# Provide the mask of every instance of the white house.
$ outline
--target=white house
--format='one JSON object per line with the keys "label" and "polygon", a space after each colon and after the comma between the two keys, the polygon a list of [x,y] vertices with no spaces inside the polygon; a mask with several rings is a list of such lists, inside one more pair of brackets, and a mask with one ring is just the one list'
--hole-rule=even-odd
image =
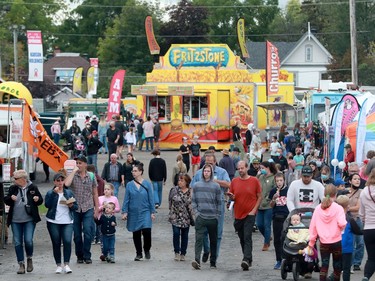
{"label": "white house", "polygon": [[[270,42],[278,48],[280,63],[280,68],[293,73],[295,81],[295,87],[301,89],[319,88],[319,81],[323,79],[321,75],[327,73],[327,67],[330,63],[332,56],[328,51],[311,32],[306,32],[298,42],[276,42],[272,41]],[[246,59],[246,63],[252,68],[256,70],[261,69],[265,69],[266,65],[266,42],[255,42],[247,41],[247,47],[251,58]]]}

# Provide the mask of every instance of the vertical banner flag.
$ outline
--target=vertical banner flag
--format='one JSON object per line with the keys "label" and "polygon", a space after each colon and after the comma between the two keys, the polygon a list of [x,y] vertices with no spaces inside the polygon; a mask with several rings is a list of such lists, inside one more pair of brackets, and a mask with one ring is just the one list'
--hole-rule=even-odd
{"label": "vertical banner flag", "polygon": [[42,36],[41,31],[27,31],[28,52],[29,70],[28,81],[43,81],[43,64],[44,62],[43,57],[43,53]]}
{"label": "vertical banner flag", "polygon": [[22,139],[38,149],[38,157],[52,169],[56,172],[62,168],[64,168],[64,164],[67,159],[69,159],[68,155],[60,149],[60,147],[53,142],[50,138],[37,116],[28,103],[25,104],[24,111],[24,118],[23,135]]}
{"label": "vertical banner flag", "polygon": [[145,20],[145,28],[148,44],[150,52],[152,55],[161,53],[160,52],[160,48],[155,38],[153,27],[152,18],[151,16],[147,16]]}
{"label": "vertical banner flag", "polygon": [[77,93],[81,95],[82,93],[82,79],[83,67],[79,67],[75,69],[73,77],[73,93]]}
{"label": "vertical banner flag", "polygon": [[249,58],[249,54],[247,49],[245,35],[245,23],[243,18],[240,18],[237,23],[237,34],[238,40],[242,55],[245,58]]}
{"label": "vertical banner flag", "polygon": [[280,62],[279,59],[278,50],[273,44],[268,41],[266,43],[266,91],[267,97],[271,96],[272,95],[278,94],[279,87],[278,83],[279,77]]}
{"label": "vertical banner flag", "polygon": [[362,163],[364,159],[365,148],[366,128],[366,115],[368,99],[367,99],[363,102],[359,115],[357,129],[356,151],[356,163]]}
{"label": "vertical banner flag", "polygon": [[90,58],[90,66],[94,67],[93,85],[92,91],[91,93],[88,89],[88,92],[91,97],[96,95],[97,93],[98,82],[99,76],[99,72],[98,63],[99,59],[97,58]]}
{"label": "vertical banner flag", "polygon": [[334,131],[334,140],[333,138],[334,144],[334,152],[333,159],[337,159],[338,157],[338,153],[340,145],[341,139],[341,131],[342,123],[341,121],[343,117],[344,108],[344,104],[342,101],[336,106],[334,114],[334,121],[332,125],[333,125]]}
{"label": "vertical banner flag", "polygon": [[113,75],[109,91],[108,105],[107,114],[107,121],[111,120],[112,116],[120,114],[122,92],[123,82],[125,75],[126,71],[124,70],[119,70]]}
{"label": "vertical banner flag", "polygon": [[94,94],[94,76],[95,68],[94,66],[90,66],[87,72],[87,98],[92,98]]}

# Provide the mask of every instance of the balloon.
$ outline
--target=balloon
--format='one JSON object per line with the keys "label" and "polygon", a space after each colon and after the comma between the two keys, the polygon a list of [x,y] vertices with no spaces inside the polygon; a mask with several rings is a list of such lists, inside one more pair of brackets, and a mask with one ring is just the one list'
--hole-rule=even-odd
{"label": "balloon", "polygon": [[339,163],[338,159],[332,159],[331,164],[331,165],[335,167],[339,165]]}
{"label": "balloon", "polygon": [[338,166],[340,169],[344,169],[346,166],[345,162],[344,161],[340,161],[338,164]]}

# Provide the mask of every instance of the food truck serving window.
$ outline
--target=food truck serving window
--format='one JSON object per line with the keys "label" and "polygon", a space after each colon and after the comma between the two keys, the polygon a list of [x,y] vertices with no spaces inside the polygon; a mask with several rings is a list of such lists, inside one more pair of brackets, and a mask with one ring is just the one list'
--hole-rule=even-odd
{"label": "food truck serving window", "polygon": [[158,96],[148,96],[147,99],[147,110],[148,114],[146,115],[150,115],[152,117],[158,117],[160,123],[161,122],[169,122],[171,119],[170,110],[171,104],[170,106],[171,97],[167,96],[166,97]]}
{"label": "food truck serving window", "polygon": [[208,118],[208,101],[207,97],[196,97],[198,96],[190,97],[185,97],[184,95],[183,100],[183,111],[184,115],[183,118],[184,123],[207,123]]}

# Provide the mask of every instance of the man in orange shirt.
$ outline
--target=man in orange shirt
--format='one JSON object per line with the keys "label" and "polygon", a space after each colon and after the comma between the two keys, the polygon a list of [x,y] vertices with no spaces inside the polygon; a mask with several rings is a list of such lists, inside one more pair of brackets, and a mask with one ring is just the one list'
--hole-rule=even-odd
{"label": "man in orange shirt", "polygon": [[234,227],[239,237],[243,254],[243,259],[241,263],[241,266],[244,271],[248,270],[252,263],[252,234],[255,221],[255,216],[262,199],[262,192],[259,180],[255,177],[249,176],[247,172],[248,170],[248,163],[244,161],[238,161],[237,168],[239,173],[239,177],[233,179],[230,186],[230,192],[228,192],[229,197],[234,201],[234,215],[235,219],[234,223]]}

